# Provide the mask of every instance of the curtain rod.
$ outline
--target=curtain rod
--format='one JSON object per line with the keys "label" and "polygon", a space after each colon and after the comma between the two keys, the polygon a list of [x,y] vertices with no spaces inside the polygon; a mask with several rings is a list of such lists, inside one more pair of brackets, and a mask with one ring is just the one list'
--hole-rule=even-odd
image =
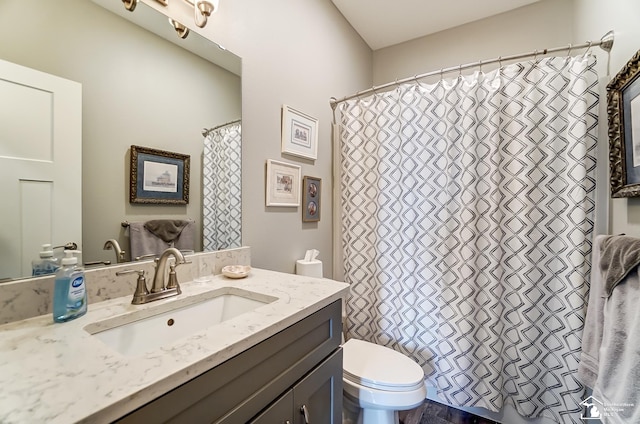
{"label": "curtain rod", "polygon": [[334,112],[337,105],[342,102],[367,94],[415,80],[416,81],[423,78],[455,71],[460,71],[484,65],[497,63],[501,64],[505,61],[534,57],[562,51],[569,51],[569,55],[572,49],[578,49],[587,48],[587,52],[593,46],[598,46],[607,52],[610,52],[614,41],[614,31],[609,31],[597,42],[588,41],[582,44],[573,46],[572,44],[562,47],[551,48],[540,51],[536,50],[531,52],[496,58],[488,60],[484,60],[429,72],[383,84],[366,89],[349,96],[344,97],[338,100],[334,96],[330,100],[330,104]]}
{"label": "curtain rod", "polygon": [[209,133],[215,130],[226,126],[229,125],[241,122],[241,119],[235,119],[237,120],[230,121],[226,123],[219,125],[209,129],[204,128],[202,132],[202,134],[205,138],[206,137],[210,134]]}

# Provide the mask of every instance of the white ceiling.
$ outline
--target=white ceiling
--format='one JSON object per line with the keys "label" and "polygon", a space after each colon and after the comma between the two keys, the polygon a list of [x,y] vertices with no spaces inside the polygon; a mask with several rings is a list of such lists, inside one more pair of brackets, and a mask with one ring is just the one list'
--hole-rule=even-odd
{"label": "white ceiling", "polygon": [[375,50],[397,44],[450,28],[515,9],[540,0],[382,0],[331,0],[335,5],[365,41],[371,49]]}

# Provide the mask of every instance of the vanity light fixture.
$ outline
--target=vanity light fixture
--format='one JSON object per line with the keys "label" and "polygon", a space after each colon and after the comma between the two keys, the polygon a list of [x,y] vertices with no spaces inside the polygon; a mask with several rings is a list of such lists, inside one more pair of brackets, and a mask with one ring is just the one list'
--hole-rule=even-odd
{"label": "vanity light fixture", "polygon": [[189,4],[194,7],[194,20],[196,25],[200,28],[204,28],[207,23],[208,17],[210,16],[218,10],[219,0],[184,0]]}
{"label": "vanity light fixture", "polygon": [[[194,19],[196,26],[203,29],[206,25],[209,17],[218,10],[219,0],[183,0],[188,4],[194,8]],[[189,29],[181,23],[169,18],[169,22],[173,27],[180,38],[185,39],[189,33]],[[121,0],[126,10],[133,12],[137,5],[139,0]],[[168,6],[168,0],[154,0],[164,6]]]}
{"label": "vanity light fixture", "polygon": [[189,28],[179,22],[172,19],[172,18],[168,18],[169,22],[172,25],[176,32],[179,38],[184,39],[189,35]]}
{"label": "vanity light fixture", "polygon": [[[138,0],[122,0],[122,2],[126,10],[133,12],[138,4]],[[156,2],[162,4],[160,5],[167,6],[168,4],[168,0],[155,0]]]}
{"label": "vanity light fixture", "polygon": [[122,2],[126,10],[133,12],[137,6],[138,0],[122,0]]}

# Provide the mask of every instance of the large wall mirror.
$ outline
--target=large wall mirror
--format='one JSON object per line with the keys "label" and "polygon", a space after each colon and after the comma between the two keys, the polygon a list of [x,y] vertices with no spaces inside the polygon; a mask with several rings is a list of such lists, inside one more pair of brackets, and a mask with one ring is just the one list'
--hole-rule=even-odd
{"label": "large wall mirror", "polygon": [[[125,11],[120,0],[61,0],[53,1],[31,0],[0,0],[0,48],[0,59],[80,83],[82,87],[82,172],[77,177],[82,183],[82,240],[53,239],[47,234],[31,242],[31,255],[24,254],[21,259],[25,264],[38,257],[39,246],[44,243],[59,245],[74,240],[81,246],[83,262],[117,262],[115,251],[104,249],[106,240],[115,239],[127,251],[129,246],[128,230],[120,224],[157,219],[181,219],[194,221],[196,226],[196,252],[203,249],[202,165],[203,161],[204,129],[216,127],[241,118],[241,59],[192,31],[185,40],[179,39],[165,16],[140,1],[134,12]],[[129,203],[129,153],[132,145],[190,155],[190,195],[188,205],[139,205]],[[29,269],[20,273],[0,269],[0,280],[30,276]],[[19,247],[17,240],[0,240],[1,255]],[[241,166],[239,162],[228,169],[235,174],[231,178],[240,178]],[[13,99],[2,98],[6,108]],[[3,221],[2,226],[20,225]],[[235,204],[240,202],[240,193],[236,194]]]}

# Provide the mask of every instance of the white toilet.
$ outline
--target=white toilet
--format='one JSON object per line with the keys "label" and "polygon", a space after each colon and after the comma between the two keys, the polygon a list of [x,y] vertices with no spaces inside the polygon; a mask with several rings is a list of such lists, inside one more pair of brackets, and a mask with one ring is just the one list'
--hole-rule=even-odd
{"label": "white toilet", "polygon": [[398,424],[398,411],[412,409],[422,404],[425,400],[427,391],[424,381],[424,373],[421,367],[408,357],[387,347],[356,339],[351,339],[342,345],[343,355],[343,424]]}

